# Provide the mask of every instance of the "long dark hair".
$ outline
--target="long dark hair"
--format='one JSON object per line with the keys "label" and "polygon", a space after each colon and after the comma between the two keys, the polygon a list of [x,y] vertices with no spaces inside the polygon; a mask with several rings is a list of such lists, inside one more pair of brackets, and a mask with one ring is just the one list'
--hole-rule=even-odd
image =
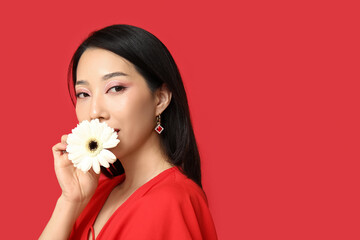
{"label": "long dark hair", "polygon": [[[160,136],[162,145],[171,163],[178,167],[186,175],[201,187],[201,177],[200,158],[192,126],[186,94],[180,73],[176,64],[170,53],[166,47],[160,40],[150,33],[143,29],[129,25],[112,25],[91,33],[88,38],[84,40],[75,52],[70,62],[68,74],[68,87],[73,103],[76,101],[73,93],[76,80],[76,73],[79,60],[84,51],[91,47],[108,50],[128,60],[134,65],[136,69],[145,79],[150,90],[153,92],[164,84],[165,84],[172,93],[172,98],[170,104],[163,112],[161,117],[162,123],[165,129]],[[124,169],[118,159],[108,170],[102,166],[101,170],[105,176],[110,178],[124,173]]]}

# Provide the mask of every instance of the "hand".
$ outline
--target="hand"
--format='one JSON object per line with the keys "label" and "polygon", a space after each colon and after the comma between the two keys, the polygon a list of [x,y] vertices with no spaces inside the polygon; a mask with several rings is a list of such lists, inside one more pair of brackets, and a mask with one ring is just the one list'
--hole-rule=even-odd
{"label": "hand", "polygon": [[63,135],[61,138],[61,142],[54,145],[52,149],[54,158],[54,162],[55,172],[60,186],[62,190],[62,197],[66,200],[75,203],[87,203],[93,195],[97,187],[100,175],[95,173],[92,169],[85,173],[79,169],[73,166],[73,164],[68,158],[68,153],[64,150],[66,150],[67,142],[66,144],[67,135]]}

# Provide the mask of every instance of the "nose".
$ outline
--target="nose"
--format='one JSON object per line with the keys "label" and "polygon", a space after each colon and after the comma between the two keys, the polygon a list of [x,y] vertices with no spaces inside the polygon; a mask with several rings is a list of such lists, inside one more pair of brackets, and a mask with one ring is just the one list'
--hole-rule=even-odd
{"label": "nose", "polygon": [[104,101],[101,96],[93,96],[91,100],[90,112],[90,116],[91,120],[95,119],[99,119],[100,123],[101,122],[108,119],[109,117],[109,113],[107,110],[106,105]]}

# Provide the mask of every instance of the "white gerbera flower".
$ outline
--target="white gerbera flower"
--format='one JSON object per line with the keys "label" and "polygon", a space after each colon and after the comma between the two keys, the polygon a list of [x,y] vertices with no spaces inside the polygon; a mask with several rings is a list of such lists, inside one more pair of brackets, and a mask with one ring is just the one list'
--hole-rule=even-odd
{"label": "white gerbera flower", "polygon": [[100,174],[100,165],[106,168],[110,167],[110,163],[114,163],[116,160],[116,156],[112,152],[106,149],[115,147],[120,141],[117,137],[117,133],[110,127],[105,123],[100,123],[98,119],[94,119],[89,122],[88,120],[83,121],[77,125],[68,136],[67,141],[67,146],[66,150],[69,154],[68,155],[69,160],[71,160],[75,167],[82,170],[83,172],[87,172],[92,167],[95,173]]}

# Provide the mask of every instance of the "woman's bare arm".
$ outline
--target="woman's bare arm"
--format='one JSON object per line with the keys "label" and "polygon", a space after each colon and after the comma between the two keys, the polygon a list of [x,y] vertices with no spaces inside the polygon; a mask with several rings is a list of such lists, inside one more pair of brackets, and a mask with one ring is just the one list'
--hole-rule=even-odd
{"label": "woman's bare arm", "polygon": [[61,142],[53,146],[54,163],[55,171],[59,184],[62,190],[62,194],[57,201],[54,211],[49,221],[39,239],[53,240],[62,239],[68,239],[75,221],[88,203],[95,192],[97,187],[100,175],[91,170],[85,173],[73,166],[72,162],[68,159],[68,155],[65,150],[67,145],[66,143],[67,135],[62,135]]}
{"label": "woman's bare arm", "polygon": [[58,200],[52,215],[49,221],[44,230],[39,238],[40,240],[44,239],[45,240],[51,239],[52,240],[64,240],[68,239],[71,232],[73,226],[76,220],[86,205],[86,203],[79,203],[71,202],[66,200],[61,196]]}

